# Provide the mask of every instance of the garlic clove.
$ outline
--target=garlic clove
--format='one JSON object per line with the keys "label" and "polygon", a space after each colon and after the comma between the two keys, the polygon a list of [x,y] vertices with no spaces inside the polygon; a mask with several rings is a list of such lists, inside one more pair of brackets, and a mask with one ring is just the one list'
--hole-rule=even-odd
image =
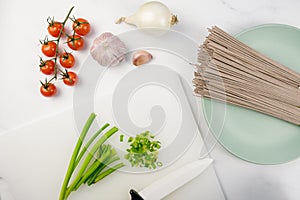
{"label": "garlic clove", "polygon": [[135,66],[139,66],[149,62],[151,59],[152,61],[153,56],[148,52],[144,50],[140,50],[136,52],[135,52],[133,56],[132,61]]}
{"label": "garlic clove", "polygon": [[104,32],[106,33],[103,33],[95,39],[92,46],[90,50],[91,55],[95,61],[96,60],[100,65],[105,66],[115,66],[121,62],[125,59],[125,56],[128,51],[126,45],[116,36],[109,32]]}

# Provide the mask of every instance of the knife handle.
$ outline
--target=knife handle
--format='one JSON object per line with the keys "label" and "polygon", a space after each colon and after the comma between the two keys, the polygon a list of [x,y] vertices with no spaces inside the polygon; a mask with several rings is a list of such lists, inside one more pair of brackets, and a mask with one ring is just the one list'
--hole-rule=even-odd
{"label": "knife handle", "polygon": [[137,192],[133,189],[131,189],[129,193],[130,193],[131,197],[131,200],[145,200],[137,193],[139,192]]}

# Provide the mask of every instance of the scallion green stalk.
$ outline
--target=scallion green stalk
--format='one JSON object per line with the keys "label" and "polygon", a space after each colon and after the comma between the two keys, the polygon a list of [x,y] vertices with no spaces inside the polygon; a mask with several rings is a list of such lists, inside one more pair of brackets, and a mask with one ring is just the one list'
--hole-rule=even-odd
{"label": "scallion green stalk", "polygon": [[[94,184],[96,179],[99,180],[112,173],[116,170],[124,166],[124,164],[120,163],[116,165],[114,170],[110,168],[103,172],[107,165],[112,163],[120,159],[117,155],[117,152],[108,144],[104,144],[108,138],[118,131],[118,128],[114,127],[109,130],[98,139],[93,145],[91,149],[85,157],[82,163],[81,161],[88,149],[96,139],[110,124],[106,124],[101,128],[93,135],[82,149],[81,149],[83,142],[86,137],[88,131],[96,116],[96,114],[92,113],[85,124],[78,140],[72,154],[64,181],[63,182],[59,198],[59,200],[66,200],[72,192],[77,190],[82,184],[86,183],[89,185]],[[76,176],[72,178],[72,182],[69,184],[72,176],[77,166],[79,167]],[[79,162],[81,166],[79,166]]]}
{"label": "scallion green stalk", "polygon": [[100,134],[110,125],[107,123],[99,129],[90,139],[83,148],[80,153],[76,160],[75,164],[75,168],[78,165],[81,159],[85,153],[86,151],[89,147],[99,135]]}
{"label": "scallion green stalk", "polygon": [[101,163],[101,164],[94,172],[89,179],[88,178],[87,184],[90,185],[94,184],[94,182],[97,177],[104,168],[114,162],[118,160],[119,160],[121,159],[117,156],[112,157],[111,155],[111,158],[106,162],[108,163]]}
{"label": "scallion green stalk", "polygon": [[76,186],[82,177],[88,166],[91,160],[96,152],[104,142],[116,132],[118,131],[118,129],[117,127],[113,127],[100,138],[94,145],[89,153],[86,157],[79,171],[73,181],[67,189],[65,193],[65,197],[67,198],[74,189],[75,191]]}
{"label": "scallion green stalk", "polygon": [[124,164],[122,163],[120,163],[112,167],[107,169],[107,170],[103,172],[99,175],[97,177],[94,181],[93,183],[96,183],[104,178],[118,169],[124,166]]}
{"label": "scallion green stalk", "polygon": [[62,186],[59,198],[59,200],[64,200],[66,199],[65,194],[68,184],[73,173],[75,168],[75,163],[76,159],[81,147],[83,142],[92,123],[96,117],[96,114],[92,112],[84,126],[79,138],[73,152],[66,175]]}

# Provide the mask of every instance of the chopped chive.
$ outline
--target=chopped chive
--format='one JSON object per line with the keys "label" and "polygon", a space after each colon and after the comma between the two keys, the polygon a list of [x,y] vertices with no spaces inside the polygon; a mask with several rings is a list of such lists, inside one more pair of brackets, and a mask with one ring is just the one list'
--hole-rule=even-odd
{"label": "chopped chive", "polygon": [[123,142],[124,140],[124,135],[122,133],[120,136],[120,142]]}
{"label": "chopped chive", "polygon": [[160,149],[161,145],[160,146],[160,141],[153,141],[153,140],[155,136],[149,133],[151,132],[147,131],[136,135],[136,137],[135,138],[131,137],[128,139],[128,143],[130,143],[130,148],[126,149],[128,153],[124,155],[124,158],[130,162],[132,167],[144,167],[152,169],[154,169],[157,167],[158,151]]}
{"label": "chopped chive", "polygon": [[163,166],[162,161],[161,163],[160,161],[155,164],[159,167]]}

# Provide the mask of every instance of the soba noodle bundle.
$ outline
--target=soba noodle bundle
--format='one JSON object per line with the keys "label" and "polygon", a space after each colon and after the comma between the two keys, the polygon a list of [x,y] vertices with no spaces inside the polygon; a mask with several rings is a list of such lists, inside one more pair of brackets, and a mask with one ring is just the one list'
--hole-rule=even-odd
{"label": "soba noodle bundle", "polygon": [[201,64],[197,66],[197,70],[193,82],[195,87],[194,91],[196,95],[218,100],[253,110],[276,117],[294,124],[300,125],[300,74],[274,61],[251,48],[215,26],[208,30],[210,33],[203,44],[199,47],[198,60]]}

